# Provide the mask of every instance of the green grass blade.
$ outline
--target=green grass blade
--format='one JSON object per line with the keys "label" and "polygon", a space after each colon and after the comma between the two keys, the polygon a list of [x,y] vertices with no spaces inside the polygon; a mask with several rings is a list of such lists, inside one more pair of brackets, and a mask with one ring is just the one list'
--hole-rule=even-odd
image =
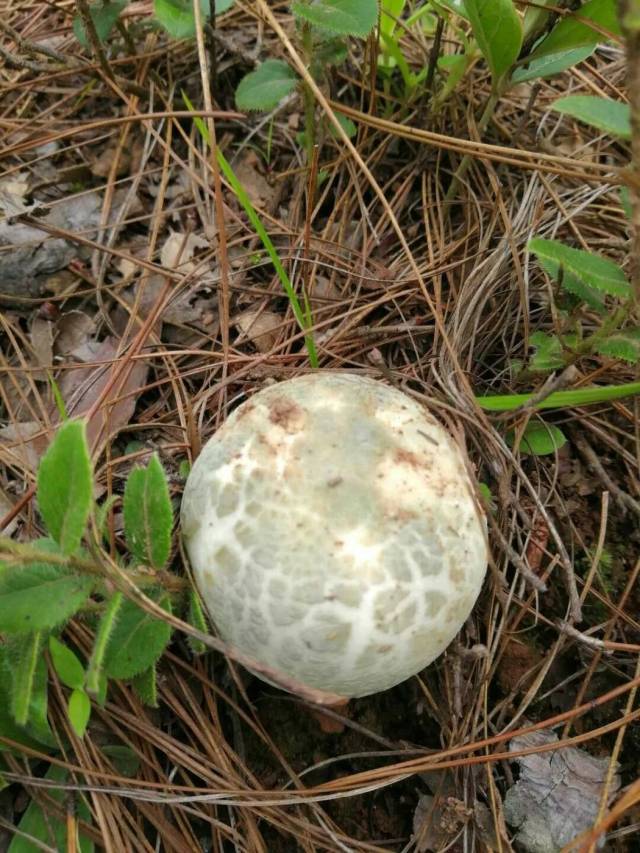
{"label": "green grass blade", "polygon": [[[312,334],[308,331],[311,325],[310,319],[306,317],[294,288],[261,219],[255,210],[244,188],[237,178],[231,166],[218,147],[216,155],[220,168],[237,197],[269,256],[291,305],[294,316],[300,328],[305,332],[305,343],[311,366],[317,368],[319,364],[317,352]],[[208,145],[212,145],[205,122],[199,117],[194,115],[194,121],[199,132]],[[193,105],[187,95],[183,91],[182,96],[188,109],[195,113]]]}
{"label": "green grass blade", "polygon": [[[613,386],[595,387],[556,392],[551,394],[536,406],[537,409],[568,408],[606,402],[634,395],[640,394],[640,381]],[[476,400],[479,406],[486,411],[507,411],[515,409],[525,404],[534,395],[530,393],[522,394],[478,396]]]}

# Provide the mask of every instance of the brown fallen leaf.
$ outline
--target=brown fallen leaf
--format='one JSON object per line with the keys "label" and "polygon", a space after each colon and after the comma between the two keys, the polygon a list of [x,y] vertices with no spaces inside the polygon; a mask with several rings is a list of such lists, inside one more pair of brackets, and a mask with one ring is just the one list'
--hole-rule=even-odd
{"label": "brown fallen leaf", "polygon": [[204,238],[193,233],[186,234],[172,231],[166,240],[161,250],[161,265],[169,269],[176,269],[185,274],[195,271],[196,265],[192,260],[196,252],[210,248],[210,242]]}
{"label": "brown fallen leaf", "polygon": [[413,827],[415,847],[419,853],[428,853],[428,851],[440,851],[453,841],[463,827],[471,818],[474,810],[467,808],[462,801],[452,796],[434,797],[430,795],[422,795],[414,811]]}
{"label": "brown fallen leaf", "polygon": [[[14,508],[14,504],[3,490],[0,488],[0,519],[4,518],[12,512]],[[6,527],[0,529],[0,535],[10,537],[16,530],[18,523],[18,519],[14,518]]]}
{"label": "brown fallen leaf", "polygon": [[[110,336],[101,343],[95,355],[95,364],[91,364],[75,369],[66,370],[58,384],[69,416],[78,417],[89,412],[119,372],[118,340]],[[87,427],[87,435],[90,447],[95,450],[101,447],[109,437],[128,424],[136,407],[138,395],[146,382],[148,371],[148,365],[144,360],[137,359],[128,363],[108,392],[106,399],[95,414],[90,418]]]}
{"label": "brown fallen leaf", "polygon": [[233,323],[241,332],[238,342],[248,340],[253,343],[260,352],[265,353],[271,351],[277,341],[282,330],[283,319],[280,315],[270,311],[261,311],[257,309],[248,309],[235,317]]}
{"label": "brown fallen leaf", "polygon": [[235,167],[236,175],[249,197],[254,206],[273,212],[280,196],[280,189],[270,184],[264,176],[261,170],[261,163],[255,152],[249,151]]}
{"label": "brown fallen leaf", "polygon": [[58,319],[56,325],[56,335],[54,345],[54,353],[59,356],[67,356],[87,342],[95,330],[94,319],[84,312],[77,310],[72,310],[61,315]]}
{"label": "brown fallen leaf", "polygon": [[35,474],[41,457],[49,443],[49,432],[41,423],[33,421],[8,424],[7,426],[0,428],[0,458],[6,464],[11,465]]}
{"label": "brown fallen leaf", "polygon": [[30,337],[34,358],[35,366],[43,369],[34,373],[34,378],[46,381],[47,375],[46,371],[52,367],[53,359],[54,323],[40,316],[36,315],[31,322]]}

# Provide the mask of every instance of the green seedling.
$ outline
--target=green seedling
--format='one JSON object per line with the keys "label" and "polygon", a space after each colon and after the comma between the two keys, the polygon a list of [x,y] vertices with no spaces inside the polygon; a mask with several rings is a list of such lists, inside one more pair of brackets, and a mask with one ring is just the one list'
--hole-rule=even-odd
{"label": "green seedling", "polygon": [[[555,284],[555,290],[560,309],[557,313],[561,325],[551,333],[535,332],[529,340],[534,352],[528,364],[531,372],[546,372],[563,368],[585,356],[599,355],[623,360],[632,364],[640,362],[640,329],[632,323],[634,303],[632,288],[620,266],[610,260],[593,253],[569,247],[558,241],[536,238],[529,242],[529,250],[536,255],[539,263]],[[586,332],[583,327],[582,316],[586,308],[599,319],[595,330]]]}
{"label": "green seedling", "polygon": [[[291,10],[295,17],[298,46],[302,57],[313,79],[319,83],[324,80],[327,68],[345,61],[347,54],[345,42],[346,37],[366,38],[373,30],[378,20],[378,0],[299,0],[291,5]],[[311,89],[286,62],[276,59],[268,59],[241,80],[236,91],[236,104],[239,110],[250,111],[254,110],[267,111],[272,110],[288,95],[298,88],[302,93],[305,110],[304,142],[309,162],[316,142],[317,132],[315,114],[315,98]]]}
{"label": "green seedling", "polygon": [[[115,589],[108,554],[102,550],[102,533],[95,521],[93,472],[86,437],[84,421],[63,422],[39,466],[37,485],[37,503],[49,536],[24,544],[0,536],[0,634],[5,640],[0,646],[0,735],[25,743],[38,742],[43,749],[57,746],[47,721],[47,664],[44,649],[55,674],[65,689],[69,720],[77,736],[82,737],[91,718],[91,697],[103,702],[109,678],[131,679],[156,664],[172,637],[169,623],[154,617]],[[133,469],[126,483],[123,506],[125,537],[130,557],[123,562],[130,576],[145,585],[145,593],[169,614],[181,601],[173,601],[175,585],[160,582],[170,559],[173,516],[167,481],[158,457],[154,455],[146,466]],[[94,644],[86,662],[60,638],[65,623],[82,611],[97,616]]]}

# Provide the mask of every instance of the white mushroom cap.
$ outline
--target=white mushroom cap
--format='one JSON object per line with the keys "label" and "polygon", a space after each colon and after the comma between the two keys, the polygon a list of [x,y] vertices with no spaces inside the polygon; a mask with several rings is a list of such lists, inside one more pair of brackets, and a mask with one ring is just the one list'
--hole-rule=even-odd
{"label": "white mushroom cap", "polygon": [[258,661],[314,688],[356,698],[389,688],[421,670],[444,651],[464,623],[480,591],[487,564],[485,520],[480,516],[461,451],[441,425],[409,396],[379,382],[353,375],[317,372],[263,389],[237,408],[206,445],[188,477],[182,507],[182,529],[194,575],[205,604],[221,637]]}

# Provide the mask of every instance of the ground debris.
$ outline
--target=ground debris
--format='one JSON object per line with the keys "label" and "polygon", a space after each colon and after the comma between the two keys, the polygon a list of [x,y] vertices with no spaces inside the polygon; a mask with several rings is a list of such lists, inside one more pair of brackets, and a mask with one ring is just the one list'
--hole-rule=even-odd
{"label": "ground debris", "polygon": [[[597,758],[580,749],[570,747],[515,758],[520,767],[520,779],[507,793],[504,803],[506,821],[518,830],[514,840],[527,853],[556,853],[581,833],[592,826],[597,816],[603,785],[609,764],[609,758]],[[514,738],[509,745],[511,752],[558,742],[557,736],[550,732],[540,731]],[[615,776],[610,787],[610,795],[614,796],[620,785],[620,779]]]}

